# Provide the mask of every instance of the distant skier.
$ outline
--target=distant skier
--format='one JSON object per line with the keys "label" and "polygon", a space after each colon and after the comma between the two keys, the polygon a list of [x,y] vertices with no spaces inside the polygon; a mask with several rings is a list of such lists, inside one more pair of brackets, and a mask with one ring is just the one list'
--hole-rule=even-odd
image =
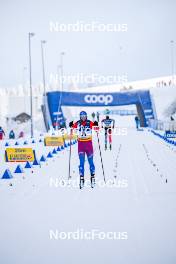
{"label": "distant skier", "polygon": [[0,128],[0,140],[2,140],[5,135],[5,133],[3,129],[2,128],[1,126]]}
{"label": "distant skier", "polygon": [[71,121],[68,126],[74,129],[77,129],[78,133],[78,152],[80,163],[79,167],[80,181],[80,189],[82,189],[84,185],[84,172],[85,154],[86,154],[88,159],[91,177],[91,187],[93,188],[95,184],[95,166],[93,160],[93,153],[92,134],[92,130],[94,126],[98,126],[98,122],[97,121],[93,122],[87,119],[87,114],[85,111],[81,111],[80,114],[80,120],[74,123]]}
{"label": "distant skier", "polygon": [[101,125],[103,129],[104,127],[105,133],[105,150],[107,150],[107,145],[109,140],[109,147],[111,151],[112,147],[112,130],[113,130],[115,125],[115,121],[114,119],[110,119],[108,115],[107,114],[106,118],[101,121]]}
{"label": "distant skier", "polygon": [[138,116],[135,116],[136,129],[138,130],[140,125],[140,121]]}
{"label": "distant skier", "polygon": [[95,119],[95,113],[93,111],[92,116],[93,122]]}
{"label": "distant skier", "polygon": [[9,139],[15,139],[15,134],[13,130],[11,130],[9,134]]}
{"label": "distant skier", "polygon": [[99,123],[100,113],[99,112],[95,113],[97,114],[97,120]]}

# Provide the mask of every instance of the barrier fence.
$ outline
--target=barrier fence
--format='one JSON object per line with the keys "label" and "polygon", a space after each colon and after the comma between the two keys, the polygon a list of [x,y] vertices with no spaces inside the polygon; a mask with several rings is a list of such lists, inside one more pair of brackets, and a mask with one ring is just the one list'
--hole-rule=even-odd
{"label": "barrier fence", "polygon": [[164,121],[152,119],[149,119],[148,122],[148,126],[153,129],[157,130],[170,131],[176,131],[176,121]]}

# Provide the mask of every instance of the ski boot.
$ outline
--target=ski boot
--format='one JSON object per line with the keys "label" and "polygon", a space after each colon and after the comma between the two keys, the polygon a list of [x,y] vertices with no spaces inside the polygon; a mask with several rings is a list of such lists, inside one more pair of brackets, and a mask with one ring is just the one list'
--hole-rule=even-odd
{"label": "ski boot", "polygon": [[112,145],[110,143],[109,147],[111,151],[112,149]]}
{"label": "ski boot", "polygon": [[91,188],[94,188],[95,186],[95,175],[93,174],[91,174]]}
{"label": "ski boot", "polygon": [[107,149],[107,144],[105,144],[105,152]]}
{"label": "ski boot", "polygon": [[80,176],[80,183],[79,186],[81,190],[84,186],[84,176]]}

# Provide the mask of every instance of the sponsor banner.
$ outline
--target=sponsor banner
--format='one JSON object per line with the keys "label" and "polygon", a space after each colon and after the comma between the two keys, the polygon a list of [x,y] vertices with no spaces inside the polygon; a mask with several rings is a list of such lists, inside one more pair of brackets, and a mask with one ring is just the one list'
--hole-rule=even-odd
{"label": "sponsor banner", "polygon": [[5,153],[5,158],[6,162],[28,162],[26,161],[33,162],[35,159],[35,153],[33,149],[31,148],[6,148]]}
{"label": "sponsor banner", "polygon": [[59,136],[54,136],[56,137],[53,136],[51,137],[47,136],[49,137],[45,137],[44,141],[44,145],[47,146],[60,146],[64,144],[64,142],[63,137]]}
{"label": "sponsor banner", "polygon": [[102,104],[107,105],[113,102],[113,96],[111,94],[107,94],[107,95],[102,94],[96,95],[98,94],[88,94],[84,96],[84,101],[89,104]]}
{"label": "sponsor banner", "polygon": [[169,138],[176,138],[176,131],[166,131],[165,134],[166,137]]}
{"label": "sponsor banner", "polygon": [[149,91],[145,90],[146,91],[134,91],[136,90],[129,92],[120,92],[94,93],[90,93],[68,92],[49,92],[47,93],[49,109],[52,110],[52,114],[60,111],[59,109],[58,111],[58,106],[60,99],[61,96],[62,98],[61,106],[93,106],[91,107],[98,106],[118,106],[134,104],[138,104],[142,102],[145,106],[146,107],[143,106],[144,110],[151,111],[152,114],[153,112],[151,103],[151,99]]}

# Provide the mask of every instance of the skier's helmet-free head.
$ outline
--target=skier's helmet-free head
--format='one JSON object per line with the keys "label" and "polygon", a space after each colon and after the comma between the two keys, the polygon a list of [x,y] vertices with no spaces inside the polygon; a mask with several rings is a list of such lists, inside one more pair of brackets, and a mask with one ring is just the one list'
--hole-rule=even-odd
{"label": "skier's helmet-free head", "polygon": [[81,111],[80,114],[80,118],[83,122],[84,121],[87,119],[87,113],[85,111]]}
{"label": "skier's helmet-free head", "polygon": [[106,119],[109,119],[109,116],[107,114]]}

